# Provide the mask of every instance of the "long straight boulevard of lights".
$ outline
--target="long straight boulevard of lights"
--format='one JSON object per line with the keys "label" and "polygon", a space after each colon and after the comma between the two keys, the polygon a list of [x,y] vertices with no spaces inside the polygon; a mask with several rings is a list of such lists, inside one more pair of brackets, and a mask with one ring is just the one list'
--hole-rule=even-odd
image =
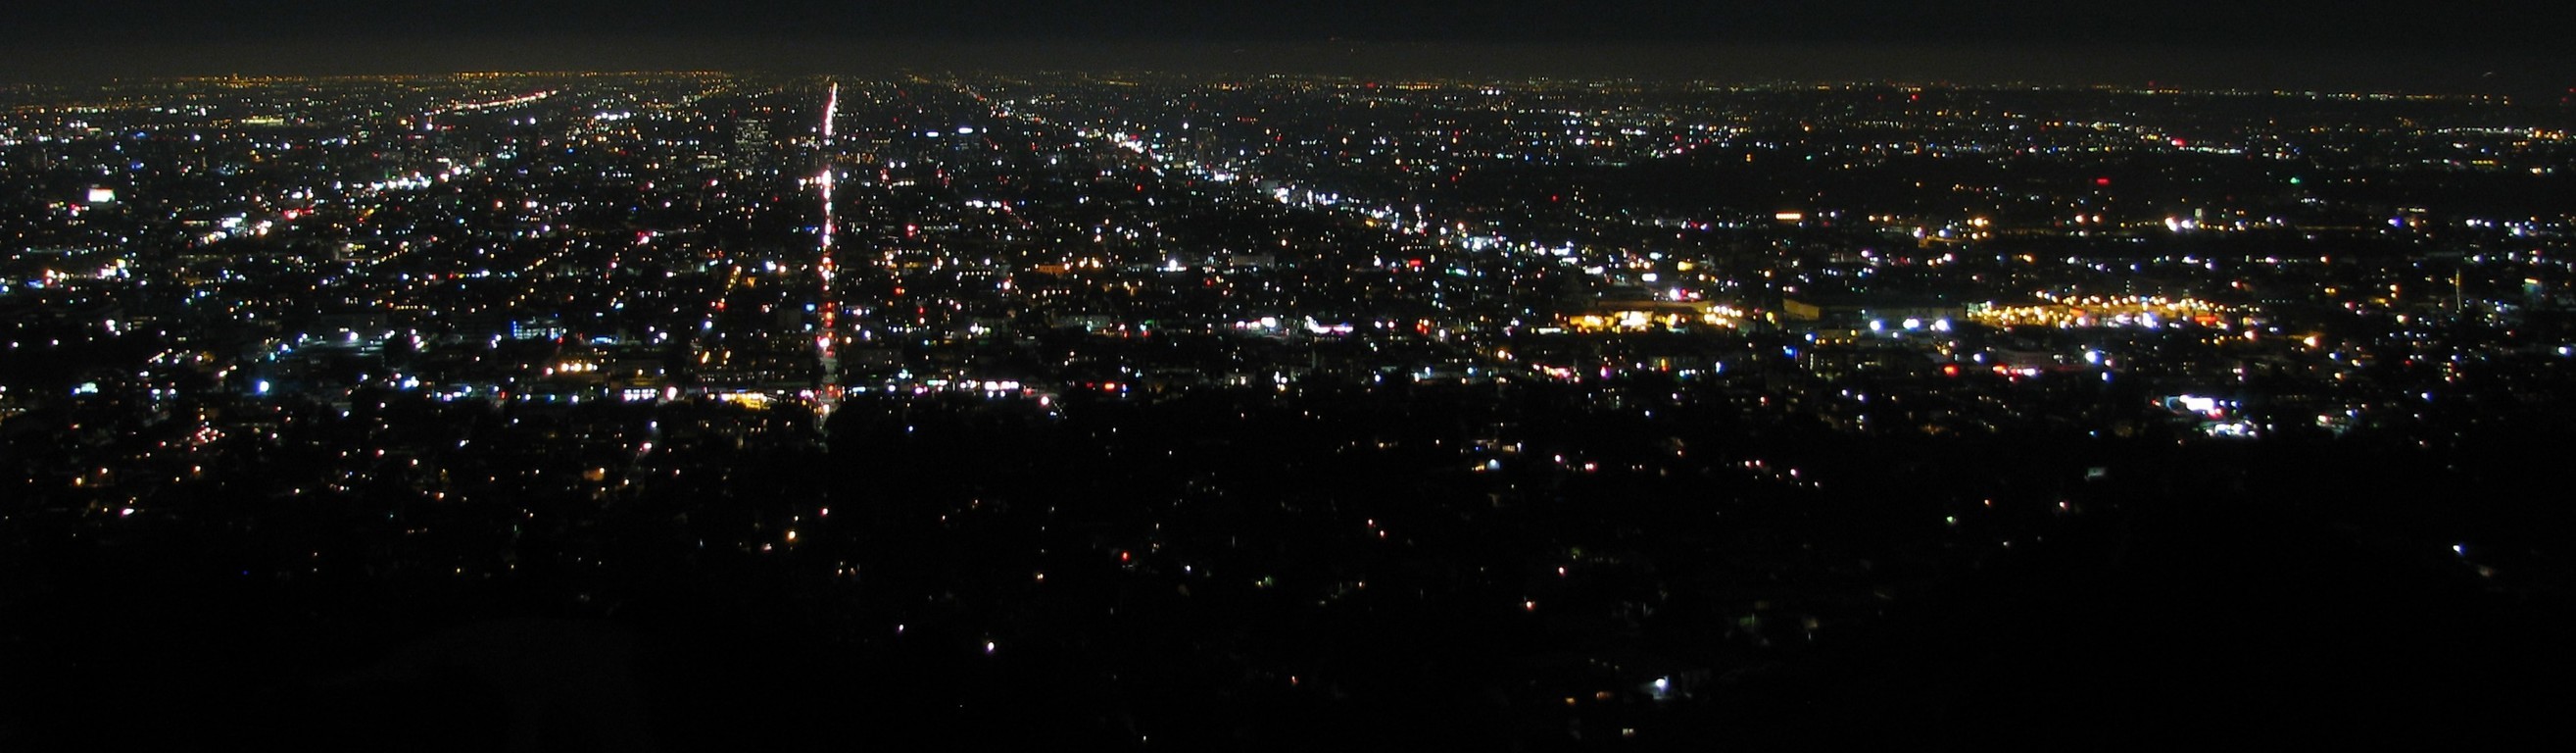
{"label": "long straight boulevard of lights", "polygon": [[817,179],[820,201],[819,256],[817,266],[820,294],[819,306],[820,330],[816,336],[816,350],[820,374],[820,383],[816,391],[818,427],[823,426],[837,404],[841,389],[838,358],[836,353],[838,301],[833,293],[835,272],[834,241],[836,221],[833,208],[836,165],[834,159],[834,121],[838,113],[839,83],[833,82],[829,86],[820,128],[821,138],[821,169]]}

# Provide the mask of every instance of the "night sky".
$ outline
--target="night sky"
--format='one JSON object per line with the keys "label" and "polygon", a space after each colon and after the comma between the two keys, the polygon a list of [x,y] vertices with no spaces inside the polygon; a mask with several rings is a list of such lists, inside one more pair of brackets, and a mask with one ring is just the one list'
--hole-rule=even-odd
{"label": "night sky", "polygon": [[792,72],[1069,68],[1386,75],[1607,75],[1762,80],[1894,79],[1917,81],[2176,84],[2206,86],[2318,86],[2456,91],[2556,90],[2576,84],[2576,55],[2562,35],[2576,24],[2576,4],[2560,2],[2345,0],[2132,2],[1825,0],[1790,2],[1639,0],[1303,0],[1296,2],[1199,2],[1184,0],[238,0],[80,0],[13,7],[0,34],[0,78],[27,80],[167,74],[435,72],[465,70],[716,68]]}

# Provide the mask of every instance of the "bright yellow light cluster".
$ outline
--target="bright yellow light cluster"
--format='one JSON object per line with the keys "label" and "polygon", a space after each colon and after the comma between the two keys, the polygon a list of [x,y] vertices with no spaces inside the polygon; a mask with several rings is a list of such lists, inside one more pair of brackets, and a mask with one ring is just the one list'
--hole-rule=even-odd
{"label": "bright yellow light cluster", "polygon": [[1974,306],[1968,311],[1970,320],[1990,326],[2042,325],[2063,328],[2138,326],[2155,327],[2171,322],[2187,322],[2204,326],[2217,326],[2233,323],[2235,312],[2232,308],[2192,298],[2177,299],[2160,296],[2071,296],[2059,297],[2042,294],[2043,304],[2015,306]]}
{"label": "bright yellow light cluster", "polygon": [[1638,332],[1656,329],[1674,329],[1691,326],[1737,327],[1743,313],[1727,307],[1712,305],[1650,309],[1632,309],[1579,314],[1565,317],[1566,329],[1578,332]]}

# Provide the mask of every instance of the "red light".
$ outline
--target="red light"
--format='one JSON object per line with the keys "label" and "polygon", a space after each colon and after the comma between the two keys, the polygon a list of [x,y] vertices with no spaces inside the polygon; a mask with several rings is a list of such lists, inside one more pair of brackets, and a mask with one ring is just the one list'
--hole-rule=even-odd
{"label": "red light", "polygon": [[2110,178],[2106,177],[2097,177],[2094,181],[2095,186],[2109,186],[2112,182]]}
{"label": "red light", "polygon": [[1955,377],[1960,373],[1959,367],[1955,364],[1945,364],[1942,369],[1944,376]]}

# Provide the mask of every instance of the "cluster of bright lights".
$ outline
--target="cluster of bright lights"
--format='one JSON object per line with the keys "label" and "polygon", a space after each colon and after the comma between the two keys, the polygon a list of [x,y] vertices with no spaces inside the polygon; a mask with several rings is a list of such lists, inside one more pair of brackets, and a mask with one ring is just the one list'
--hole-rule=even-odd
{"label": "cluster of bright lights", "polygon": [[2233,308],[2191,298],[2169,298],[2161,296],[2058,296],[2042,293],[2036,296],[2049,303],[2020,306],[2000,306],[1990,304],[1971,306],[1968,313],[1971,320],[1990,326],[2043,325],[2061,328],[2132,327],[2158,328],[2172,324],[2188,323],[2206,326],[2221,326],[2229,323]]}
{"label": "cluster of bright lights", "polygon": [[452,104],[447,108],[446,112],[470,112],[528,105],[554,96],[557,92],[550,90],[521,96],[478,102],[463,102]]}

